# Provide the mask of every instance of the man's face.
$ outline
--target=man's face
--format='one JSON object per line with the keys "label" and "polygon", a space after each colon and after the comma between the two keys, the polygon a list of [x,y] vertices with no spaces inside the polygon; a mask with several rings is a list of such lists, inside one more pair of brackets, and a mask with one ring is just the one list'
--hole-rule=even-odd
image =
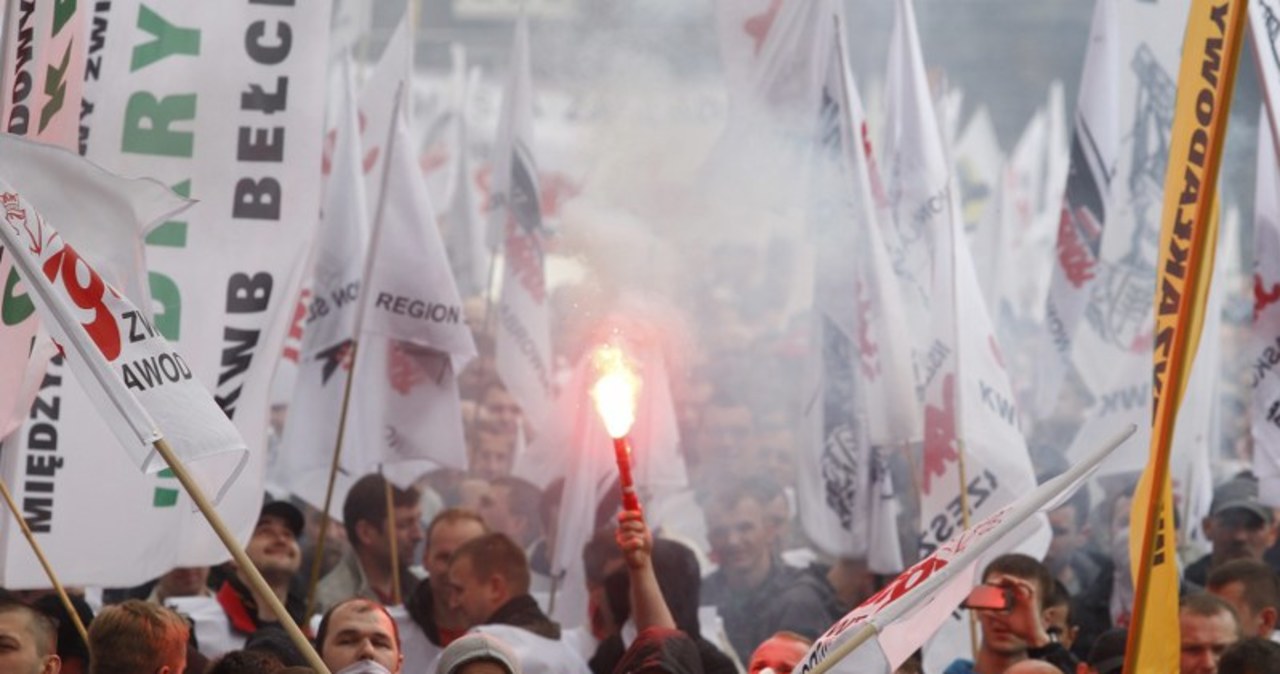
{"label": "man's face", "polygon": [[702,421],[697,434],[697,447],[700,457],[706,460],[722,459],[740,454],[756,456],[754,430],[750,409],[744,406],[728,406],[708,405],[704,411]]}
{"label": "man's face", "polygon": [[733,507],[726,507],[722,504],[715,504],[707,511],[709,539],[714,557],[729,579],[741,578],[745,574],[768,567],[770,560],[770,528],[767,521],[765,507],[753,498],[742,498]]}
{"label": "man's face", "polygon": [[449,605],[449,595],[448,572],[455,551],[463,544],[484,534],[484,527],[478,522],[471,519],[463,519],[455,521],[440,521],[431,529],[422,565],[428,572],[428,578],[435,600],[443,606]]}
{"label": "man's face", "polygon": [[246,553],[257,569],[267,578],[292,575],[299,569],[301,562],[301,552],[293,532],[282,518],[268,515],[260,518],[245,549]]}
{"label": "man's face", "polygon": [[1242,558],[1261,559],[1266,550],[1274,544],[1276,539],[1275,527],[1256,513],[1242,508],[1231,508],[1207,519],[1205,527],[1206,533],[1213,545],[1213,557],[1216,563]]}
{"label": "man's face", "polygon": [[1068,561],[1073,553],[1084,544],[1085,538],[1077,524],[1076,506],[1068,504],[1051,511],[1048,515],[1053,534],[1046,557],[1046,564],[1050,565],[1055,571],[1060,570]]}
{"label": "man's face", "polygon": [[1185,610],[1180,612],[1181,648],[1181,674],[1217,674],[1218,663],[1224,651],[1238,640],[1237,624],[1229,613],[1224,612],[1209,616],[1201,616]]}
{"label": "man's face", "polygon": [[398,674],[401,668],[403,657],[396,643],[394,627],[386,613],[361,602],[352,602],[339,606],[331,615],[324,643],[320,645],[320,656],[331,671],[336,672],[356,662],[363,660],[374,660],[393,674]]}
{"label": "man's face", "polygon": [[527,516],[515,513],[510,509],[510,487],[502,485],[491,485],[487,493],[480,497],[477,511],[492,530],[505,534],[520,544],[524,544],[527,533],[528,520]]}
{"label": "man's face", "polygon": [[1244,635],[1271,638],[1271,628],[1264,625],[1260,616],[1255,614],[1245,597],[1245,587],[1242,582],[1236,581],[1219,586],[1211,587],[1207,590],[1233,606],[1239,619],[1241,631]]}
{"label": "man's face", "polygon": [[56,674],[60,662],[56,655],[41,657],[29,617],[23,610],[0,611],[0,672],[7,674],[38,674],[42,672],[49,674]]}
{"label": "man's face", "polygon": [[767,668],[779,674],[788,674],[803,659],[809,648],[801,642],[794,639],[771,637],[759,645],[753,653],[748,666],[748,674],[758,674],[763,670]]}
{"label": "man's face", "polygon": [[464,557],[453,559],[448,571],[450,602],[450,606],[464,618],[469,627],[482,624],[499,608],[505,599],[492,578],[480,578],[475,572],[470,557]]}
{"label": "man's face", "polygon": [[[418,546],[424,539],[421,521],[421,505],[415,504],[411,506],[398,506],[393,509],[394,520],[396,529],[396,537],[398,557],[402,566],[409,566],[409,562]],[[390,552],[389,547],[386,552],[389,560]]]}
{"label": "man's face", "polygon": [[[1015,633],[1010,623],[1011,613],[1006,611],[988,610],[977,610],[976,613],[983,630],[982,648],[1004,656],[1011,656],[1025,653],[1028,647],[1027,642]],[[983,584],[1002,585],[1011,577],[998,572],[988,574],[983,580]],[[1033,593],[1038,593],[1039,589],[1032,579]],[[1038,596],[1033,594],[1031,600],[1039,604]]]}
{"label": "man's face", "polygon": [[206,589],[209,572],[209,567],[181,567],[170,570],[158,580],[156,589],[158,594],[164,597],[180,597],[199,596]]}
{"label": "man's face", "polygon": [[510,475],[514,465],[515,441],[514,436],[506,436],[493,431],[479,429],[474,433],[469,456],[469,472],[472,476],[485,480],[492,480]]}
{"label": "man's face", "polygon": [[491,387],[485,393],[480,403],[478,422],[481,427],[495,432],[503,437],[515,439],[522,414],[521,409],[509,392],[499,387]]}

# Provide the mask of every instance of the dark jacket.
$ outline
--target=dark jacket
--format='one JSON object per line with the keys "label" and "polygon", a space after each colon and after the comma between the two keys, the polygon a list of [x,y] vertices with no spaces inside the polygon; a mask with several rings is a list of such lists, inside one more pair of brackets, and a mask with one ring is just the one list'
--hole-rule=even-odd
{"label": "dark jacket", "polygon": [[729,589],[722,570],[708,577],[702,587],[702,603],[716,606],[730,641],[741,662],[748,662],[753,651],[758,645],[778,631],[787,630],[815,640],[840,616],[831,614],[830,588],[815,575],[784,565],[780,559],[775,558],[769,573],[761,584],[753,589]]}
{"label": "dark jacket", "polygon": [[434,599],[429,579],[422,579],[414,588],[407,598],[405,604],[406,609],[412,619],[422,630],[425,635],[432,644],[438,646],[443,646],[438,627],[435,622],[433,610]]}
{"label": "dark jacket", "polygon": [[540,608],[532,596],[525,594],[511,599],[501,606],[486,620],[484,624],[503,624],[521,628],[548,639],[559,640],[561,636],[561,629],[559,624],[549,618]]}
{"label": "dark jacket", "polygon": [[[224,581],[215,596],[228,618],[230,625],[235,632],[245,635],[252,635],[260,629],[269,626],[279,626],[279,622],[264,622],[259,620],[256,602],[248,588],[233,575]],[[286,610],[296,623],[306,631],[307,623],[303,615],[305,611],[305,600],[290,591],[284,603]]]}
{"label": "dark jacket", "polygon": [[617,665],[614,674],[706,674],[702,669],[696,648],[687,635],[680,631],[658,628],[649,628],[642,631]]}

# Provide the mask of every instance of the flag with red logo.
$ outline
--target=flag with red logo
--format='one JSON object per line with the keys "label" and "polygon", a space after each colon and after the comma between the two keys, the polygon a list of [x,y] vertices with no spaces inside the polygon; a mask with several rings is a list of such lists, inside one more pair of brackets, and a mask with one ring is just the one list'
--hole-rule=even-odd
{"label": "flag with red logo", "polygon": [[549,234],[542,221],[537,167],[533,152],[532,113],[532,89],[527,18],[522,15],[516,25],[510,65],[494,152],[492,181],[489,243],[491,247],[501,246],[504,258],[501,294],[494,308],[495,342],[495,366],[499,376],[535,427],[544,422],[554,396],[554,366],[550,342],[545,263]]}
{"label": "flag with red logo", "polygon": [[222,453],[240,454],[237,460],[224,463],[228,470],[217,475],[204,474],[207,489],[216,501],[243,467],[248,457],[244,441],[182,358],[127,298],[105,282],[69,243],[32,206],[6,183],[0,181],[0,203],[4,210],[4,224],[0,228],[0,238],[25,282],[37,309],[41,311],[56,342],[61,346],[78,381],[96,402],[98,410],[131,458],[146,472],[158,472],[166,467],[152,443],[166,437],[180,458],[190,463]]}
{"label": "flag with red logo", "polygon": [[875,573],[894,573],[902,568],[892,486],[887,467],[887,454],[920,435],[920,411],[897,285],[880,237],[880,215],[885,203],[865,137],[865,118],[847,63],[837,9],[828,3],[830,22],[823,22],[832,35],[820,108],[817,144],[812,170],[810,215],[817,254],[814,300],[816,311],[806,410],[811,434],[800,460],[798,499],[801,522],[809,536],[829,554],[852,558],[868,558]]}
{"label": "flag with red logo", "polygon": [[[919,548],[926,555],[972,521],[997,510],[1036,486],[1008,376],[977,283],[976,273],[959,222],[955,198],[929,91],[910,1],[900,0],[891,42],[888,119],[893,151],[889,158],[890,192],[906,274],[927,304],[931,341],[916,354],[925,392],[923,454],[920,477],[923,527]],[[1047,544],[1046,538],[1026,541],[1030,547]]]}
{"label": "flag with red logo", "polygon": [[1248,5],[1250,30],[1265,95],[1263,113],[1260,117],[1254,210],[1253,319],[1249,350],[1249,381],[1253,392],[1251,406],[1251,431],[1254,449],[1253,468],[1260,481],[1259,493],[1264,502],[1280,507],[1280,380],[1274,365],[1280,360],[1280,196],[1280,170],[1275,131],[1280,127],[1280,50],[1280,3],[1275,0],[1257,0]]}
{"label": "flag with red logo", "polygon": [[419,165],[403,108],[394,115],[380,195],[361,287],[358,318],[359,340],[343,454],[345,463],[364,473],[380,465],[399,465],[397,470],[386,474],[392,479],[402,478],[407,484],[432,466],[466,467],[465,443],[456,374],[477,354]]}
{"label": "flag with red logo", "polygon": [[[337,439],[343,399],[349,373],[369,228],[366,219],[366,201],[360,132],[349,57],[345,57],[340,73],[341,102],[339,106],[323,206],[314,249],[310,288],[310,301],[306,304],[296,378],[286,422],[277,460],[278,480],[289,490],[312,496],[317,484],[323,490]],[[323,504],[322,492],[316,499]]]}
{"label": "flag with red logo", "polygon": [[1043,515],[1062,504],[1087,480],[1099,463],[1133,433],[1131,428],[1058,477],[1022,494],[1014,501],[976,521],[967,531],[959,532],[838,621],[811,646],[808,653],[795,670],[799,674],[807,674],[824,663],[832,673],[893,672],[940,628],[980,579],[979,573],[996,557],[1015,550],[1026,536],[1032,535]]}

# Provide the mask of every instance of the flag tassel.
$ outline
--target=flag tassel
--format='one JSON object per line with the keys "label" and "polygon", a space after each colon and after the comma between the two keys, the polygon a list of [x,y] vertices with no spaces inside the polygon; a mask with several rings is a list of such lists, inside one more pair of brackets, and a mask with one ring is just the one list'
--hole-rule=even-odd
{"label": "flag tassel", "polygon": [[87,631],[78,613],[72,604],[67,592],[59,580],[51,565],[29,527],[11,493],[5,480],[0,477],[0,491],[9,509],[14,516],[23,534],[40,563],[81,638],[87,645],[88,641]]}
{"label": "flag tassel", "polygon": [[311,667],[319,674],[330,674],[330,670],[321,659],[312,644],[303,633],[278,597],[249,558],[237,539],[229,530],[216,510],[163,436],[152,444],[190,496],[231,555],[240,572],[245,574],[253,591],[258,594],[276,616],[295,645]]}

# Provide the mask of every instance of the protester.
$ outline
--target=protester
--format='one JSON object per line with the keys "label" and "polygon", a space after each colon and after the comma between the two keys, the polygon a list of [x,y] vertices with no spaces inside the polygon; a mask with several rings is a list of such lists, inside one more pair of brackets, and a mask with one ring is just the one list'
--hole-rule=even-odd
{"label": "protester", "polygon": [[361,597],[356,597],[338,603],[325,613],[318,627],[315,641],[319,655],[327,667],[335,674],[356,663],[363,661],[373,661],[391,674],[399,674],[404,661],[399,631],[395,621],[385,608],[377,602]]}
{"label": "protester", "polygon": [[[594,674],[607,674],[615,670],[635,632],[651,627],[674,627],[689,637],[697,651],[700,667],[705,674],[732,674],[738,670],[732,660],[703,636],[697,606],[700,583],[700,573],[696,555],[685,546],[673,541],[652,538],[640,512],[626,511],[620,515],[620,526],[616,534],[616,548],[623,552],[624,564],[608,574],[605,580],[606,600],[613,624],[627,626],[602,640],[588,664]],[[665,618],[669,615],[675,623],[668,625]]]}
{"label": "protester", "polygon": [[104,607],[89,626],[88,632],[91,661],[90,674],[183,674],[188,662],[187,657],[189,630],[187,623],[176,613],[166,608],[139,600],[128,600],[118,604]]}
{"label": "protester", "polygon": [[1210,572],[1230,560],[1243,558],[1262,560],[1267,549],[1276,543],[1277,533],[1274,511],[1261,502],[1258,495],[1258,480],[1247,471],[1232,478],[1215,489],[1209,514],[1202,523],[1205,535],[1212,543],[1212,551],[1186,567],[1184,574],[1186,581],[1205,588]]}
{"label": "protester", "polygon": [[722,618],[728,637],[741,662],[748,661],[755,647],[777,631],[789,630],[811,639],[818,636],[838,617],[830,613],[829,590],[813,575],[785,566],[773,551],[774,540],[766,509],[774,494],[752,482],[733,484],[715,495],[707,507],[706,514],[712,554],[721,566],[703,582],[701,597],[703,605],[714,605]]}
{"label": "protester", "polygon": [[1124,665],[1128,633],[1126,629],[1115,629],[1100,635],[1095,641],[1087,657],[1081,664],[1084,671],[1079,674],[1122,674]]}
{"label": "protester", "polygon": [[148,601],[159,604],[164,605],[166,600],[172,597],[213,597],[213,591],[208,586],[210,571],[208,566],[174,568],[160,577],[147,597]]}
{"label": "protester", "polygon": [[58,627],[50,616],[20,601],[6,592],[0,595],[0,672],[19,674],[58,674],[62,669],[62,661],[57,652]]}
{"label": "protester", "polygon": [[[62,662],[61,671],[65,674],[80,674],[88,671],[89,655],[88,646],[62,602],[56,593],[50,593],[36,600],[31,606],[53,620],[57,627],[56,636],[56,652]],[[92,609],[81,595],[68,593],[68,597],[82,624],[87,626],[91,623],[94,615]]]}
{"label": "protester", "polygon": [[1071,612],[1071,597],[1061,580],[1054,579],[1052,591],[1044,600],[1044,606],[1043,617],[1047,632],[1067,649],[1071,650],[1080,629],[1073,620]]}
{"label": "protester", "polygon": [[1069,594],[1077,594],[1093,583],[1103,568],[1105,559],[1088,548],[1090,530],[1088,525],[1089,507],[1089,494],[1087,489],[1079,489],[1062,505],[1047,514],[1053,534],[1044,562],[1056,580],[1062,583]]}
{"label": "protester", "polygon": [[1265,638],[1250,637],[1233,644],[1222,654],[1218,669],[1219,674],[1275,674],[1280,671],[1280,644]]}
{"label": "protester", "polygon": [[432,644],[444,647],[463,635],[469,626],[464,617],[451,604],[448,580],[448,570],[456,550],[467,542],[489,532],[484,520],[475,512],[458,508],[450,508],[439,513],[427,527],[426,544],[422,562],[429,576],[418,584],[408,598],[406,606],[411,616]]}
{"label": "protester", "polygon": [[[301,551],[297,540],[305,527],[302,511],[286,501],[268,501],[262,506],[259,517],[244,551],[296,624],[305,625],[305,598],[290,592],[292,579],[301,567]],[[254,590],[245,571],[236,568],[235,575],[224,581],[216,594],[217,601],[225,613],[233,631],[244,639],[265,628],[280,629],[282,617],[273,612],[269,603]]]}
{"label": "protester", "polygon": [[479,633],[471,633],[458,638],[441,652],[436,670],[436,674],[521,674],[521,668],[517,657],[508,646],[495,636]]}
{"label": "protester", "polygon": [[259,651],[239,650],[227,653],[222,656],[207,670],[205,674],[276,674],[284,668],[284,664],[275,656]]}
{"label": "protester", "polygon": [[1231,605],[1219,598],[1207,593],[1186,596],[1181,603],[1179,614],[1181,641],[1180,670],[1182,674],[1217,674],[1219,662],[1225,650],[1241,638],[1239,623]]}
{"label": "protester", "polygon": [[561,639],[561,627],[544,613],[529,593],[530,575],[527,559],[522,549],[505,534],[493,532],[468,541],[456,550],[448,572],[451,600],[470,626],[483,633],[494,635],[509,645],[518,657],[524,674],[567,673],[584,673],[588,671],[586,664],[574,649]]}
{"label": "protester", "polygon": [[1031,557],[1017,553],[1003,555],[991,561],[983,572],[981,584],[1003,589],[1013,604],[1004,609],[975,608],[982,630],[982,639],[975,662],[960,658],[947,667],[945,674],[997,674],[1024,660],[1042,660],[1065,672],[1074,672],[1078,662],[1063,645],[1053,640],[1044,621],[1045,600],[1053,590],[1053,580],[1046,567]]}
{"label": "protester", "polygon": [[801,662],[812,644],[812,640],[791,632],[782,631],[773,635],[760,644],[752,654],[747,667],[748,674],[788,674]]}
{"label": "protester", "polygon": [[542,534],[542,523],[539,515],[542,495],[537,487],[524,479],[508,476],[494,479],[489,482],[488,492],[480,498],[478,512],[493,531],[503,533],[516,542],[525,550],[529,550]]}
{"label": "protester", "polygon": [[638,634],[636,639],[627,650],[613,674],[703,674],[696,647],[684,632],[664,627],[649,627]]}
{"label": "protester", "polygon": [[470,428],[466,434],[468,453],[468,471],[470,476],[487,481],[510,476],[515,461],[516,442],[514,437],[506,435],[494,429],[475,425]]}
{"label": "protester", "polygon": [[[316,604],[323,611],[349,598],[361,597],[389,605],[394,603],[391,552],[391,538],[388,534],[386,481],[380,474],[369,474],[356,481],[349,490],[343,506],[343,521],[350,547],[340,563],[319,582],[316,592]],[[402,489],[392,484],[393,515],[399,567],[394,573],[399,575],[401,592],[409,593],[418,581],[409,570],[415,548],[422,540],[420,502],[416,489]]]}
{"label": "protester", "polygon": [[1231,604],[1239,621],[1243,635],[1250,637],[1273,638],[1280,614],[1280,578],[1268,564],[1254,559],[1237,559],[1225,563],[1218,567],[1208,576],[1207,591]]}

